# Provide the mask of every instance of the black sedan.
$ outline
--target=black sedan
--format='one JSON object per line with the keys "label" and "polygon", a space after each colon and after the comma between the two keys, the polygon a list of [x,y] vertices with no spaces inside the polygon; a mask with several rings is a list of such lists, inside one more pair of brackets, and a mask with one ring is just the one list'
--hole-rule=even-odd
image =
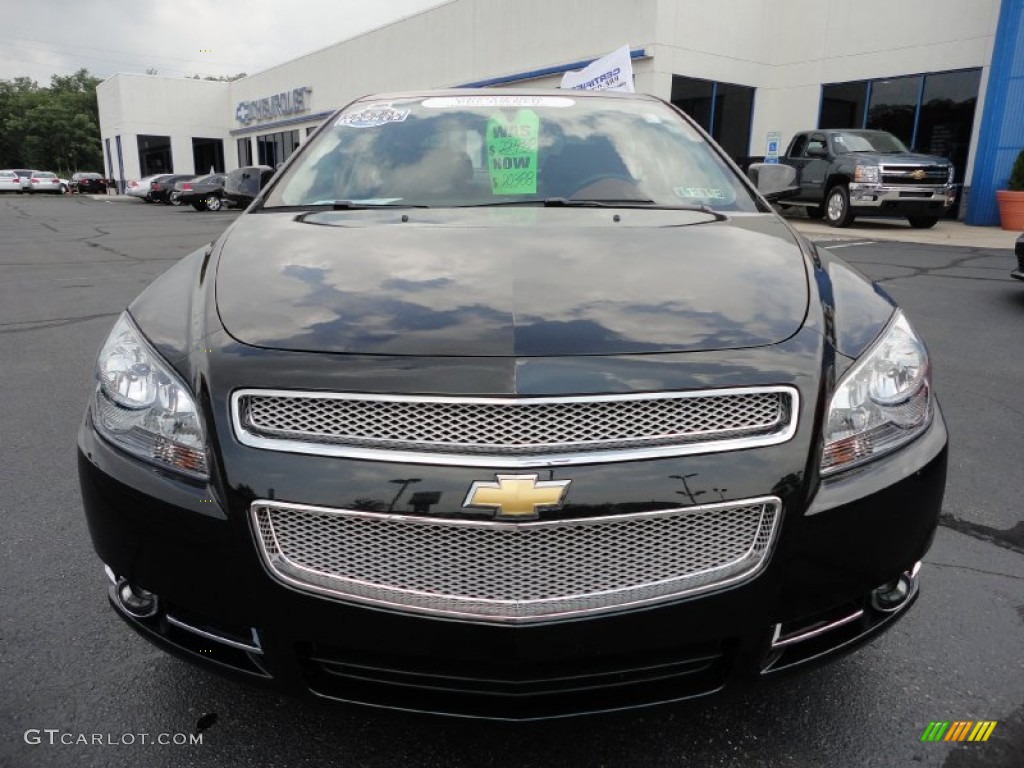
{"label": "black sedan", "polygon": [[180,203],[192,205],[197,211],[219,211],[223,204],[223,193],[226,174],[214,174],[206,176],[177,182],[174,186],[174,191]]}
{"label": "black sedan", "polygon": [[171,174],[153,179],[150,183],[150,199],[154,202],[159,202],[167,204],[181,205],[180,200],[173,196],[175,184],[181,181],[192,180],[198,177],[194,174]]}
{"label": "black sedan", "polygon": [[92,539],[109,578],[109,601],[129,626],[171,653],[223,672],[334,700],[474,717],[528,719],[619,709],[690,698],[801,668],[854,648],[893,625],[919,596],[919,567],[936,531],[946,477],[947,437],[925,346],[902,311],[843,260],[799,236],[769,206],[793,184],[793,169],[756,167],[763,196],[685,114],[654,97],[575,92],[459,90],[366,97],[344,108],[284,166],[220,239],[177,263],[128,306],[99,353],[96,385],[78,437],[81,490]]}
{"label": "black sedan", "polygon": [[106,194],[107,190],[107,181],[104,177],[97,173],[89,172],[80,172],[72,175],[70,182],[70,188],[73,193],[86,194]]}

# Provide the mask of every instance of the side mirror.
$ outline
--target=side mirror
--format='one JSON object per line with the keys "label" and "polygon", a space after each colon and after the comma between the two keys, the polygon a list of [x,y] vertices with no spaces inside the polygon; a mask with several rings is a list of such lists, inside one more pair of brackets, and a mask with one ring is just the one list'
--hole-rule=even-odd
{"label": "side mirror", "polygon": [[827,151],[824,147],[817,145],[809,145],[806,150],[806,154],[810,157],[821,158],[827,157]]}
{"label": "side mirror", "polygon": [[759,192],[769,201],[776,201],[794,197],[800,194],[800,188],[796,184],[796,169],[791,166],[777,163],[755,163],[750,165],[747,173],[749,178],[756,186]]}

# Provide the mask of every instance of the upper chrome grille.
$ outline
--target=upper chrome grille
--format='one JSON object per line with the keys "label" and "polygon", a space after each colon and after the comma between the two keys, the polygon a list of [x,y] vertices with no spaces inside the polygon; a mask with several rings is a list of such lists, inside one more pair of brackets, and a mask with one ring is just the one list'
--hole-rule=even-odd
{"label": "upper chrome grille", "polygon": [[254,390],[242,390],[234,393],[232,411],[239,441],[257,447],[297,452],[422,463],[450,462],[468,466],[519,467],[700,453],[784,442],[794,434],[798,393],[788,386],[743,389],[577,397],[513,398],[438,397]]}
{"label": "upper chrome grille", "polygon": [[[946,185],[948,178],[948,170],[946,166],[924,165],[882,165],[880,170],[882,183],[891,184],[922,185]],[[912,176],[919,171],[925,174],[918,179]]]}
{"label": "upper chrome grille", "polygon": [[728,503],[609,517],[518,523],[502,523],[414,517],[323,508],[269,501],[254,502],[250,514],[265,565],[278,579],[303,589],[358,602],[377,604],[412,611],[496,621],[521,622],[593,613],[669,599],[750,578],[762,568],[772,547],[782,503],[774,496]]}

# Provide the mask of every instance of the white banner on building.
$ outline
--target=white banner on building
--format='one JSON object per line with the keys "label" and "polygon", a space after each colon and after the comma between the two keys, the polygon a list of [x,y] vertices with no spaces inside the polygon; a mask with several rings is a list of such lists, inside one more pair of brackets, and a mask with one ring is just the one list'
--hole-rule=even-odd
{"label": "white banner on building", "polygon": [[582,70],[565,72],[560,87],[564,89],[591,90],[613,90],[634,93],[632,68],[629,44],[628,44],[596,60]]}

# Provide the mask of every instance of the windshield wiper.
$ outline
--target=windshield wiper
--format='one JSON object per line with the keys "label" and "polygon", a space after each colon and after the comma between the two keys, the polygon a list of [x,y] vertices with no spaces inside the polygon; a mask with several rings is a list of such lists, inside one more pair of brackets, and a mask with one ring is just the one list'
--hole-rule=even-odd
{"label": "windshield wiper", "polygon": [[383,209],[424,209],[430,207],[426,205],[416,205],[404,203],[363,201],[359,200],[322,200],[310,203],[272,206],[262,206],[260,210],[275,211],[315,211],[328,209],[333,210],[360,210]]}
{"label": "windshield wiper", "polygon": [[330,205],[333,210],[361,210],[379,208],[413,208],[422,209],[430,207],[426,205],[417,205],[405,203],[387,202],[378,202],[358,200],[335,200],[333,201],[325,202],[324,205]]}
{"label": "windshield wiper", "polygon": [[457,207],[471,208],[480,207],[526,206],[563,207],[624,208],[631,208],[655,210],[689,211],[703,213],[713,216],[718,220],[727,220],[727,216],[706,205],[658,204],[653,200],[645,198],[603,199],[579,199],[559,197],[551,197],[542,199],[498,201]]}

